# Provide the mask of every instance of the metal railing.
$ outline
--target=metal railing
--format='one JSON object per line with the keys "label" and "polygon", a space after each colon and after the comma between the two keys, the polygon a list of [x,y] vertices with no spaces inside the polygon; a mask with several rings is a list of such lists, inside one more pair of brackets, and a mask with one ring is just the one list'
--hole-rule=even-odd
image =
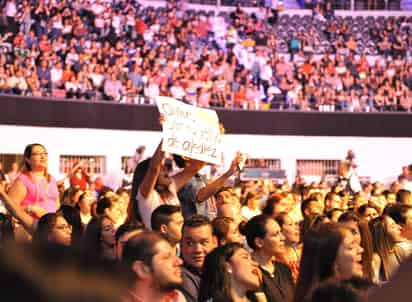
{"label": "metal railing", "polygon": [[84,161],[87,165],[87,173],[101,175],[106,173],[106,160],[105,156],[95,155],[60,155],[59,170],[60,174],[66,174],[70,172],[74,165],[80,161]]}
{"label": "metal railing", "polygon": [[248,168],[255,168],[257,167],[262,168],[277,169],[281,169],[281,163],[280,159],[263,159],[251,158],[247,160],[245,167]]}
{"label": "metal railing", "polygon": [[318,160],[304,159],[302,160],[297,160],[296,165],[296,169],[297,175],[304,176],[318,176],[322,177],[327,176],[334,176],[338,175],[338,171],[339,165],[340,160]]}

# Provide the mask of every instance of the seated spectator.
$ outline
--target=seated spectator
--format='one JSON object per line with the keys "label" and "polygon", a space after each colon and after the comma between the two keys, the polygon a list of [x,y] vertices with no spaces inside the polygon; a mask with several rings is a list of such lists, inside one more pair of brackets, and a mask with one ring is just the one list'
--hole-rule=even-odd
{"label": "seated spectator", "polygon": [[110,78],[105,80],[104,85],[104,91],[105,99],[107,100],[119,102],[121,98],[124,94],[125,92],[124,87],[120,81],[119,82],[118,78],[115,73],[110,74]]}

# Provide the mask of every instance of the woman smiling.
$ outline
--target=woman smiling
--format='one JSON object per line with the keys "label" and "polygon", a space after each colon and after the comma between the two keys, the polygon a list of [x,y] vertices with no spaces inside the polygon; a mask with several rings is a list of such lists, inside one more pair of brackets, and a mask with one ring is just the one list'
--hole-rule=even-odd
{"label": "woman smiling", "polygon": [[24,165],[21,173],[8,192],[11,200],[17,205],[21,207],[33,217],[38,219],[45,214],[56,212],[59,207],[59,196],[55,179],[48,173],[48,154],[46,148],[40,144],[35,143],[27,146],[24,151]]}

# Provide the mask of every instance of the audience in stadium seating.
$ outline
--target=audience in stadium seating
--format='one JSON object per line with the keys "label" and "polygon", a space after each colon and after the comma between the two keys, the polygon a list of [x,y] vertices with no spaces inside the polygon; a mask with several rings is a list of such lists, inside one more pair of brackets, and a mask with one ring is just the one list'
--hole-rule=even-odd
{"label": "audience in stadium seating", "polygon": [[163,8],[143,7],[133,1],[116,2],[98,1],[91,3],[65,0],[46,4],[43,0],[32,2],[11,0],[6,3],[0,29],[0,92],[19,95],[98,100],[126,103],[152,103],[157,95],[173,96],[195,105],[264,110],[270,108],[275,109],[366,112],[371,111],[409,111],[411,107],[412,70],[411,61],[411,19],[404,17],[375,18],[371,17],[343,18],[335,15],[329,4],[316,6],[313,18],[306,16],[302,18],[285,14],[273,18],[274,9],[263,10],[249,15],[239,4],[232,13],[221,12],[216,19],[213,11],[183,11],[172,2]]}

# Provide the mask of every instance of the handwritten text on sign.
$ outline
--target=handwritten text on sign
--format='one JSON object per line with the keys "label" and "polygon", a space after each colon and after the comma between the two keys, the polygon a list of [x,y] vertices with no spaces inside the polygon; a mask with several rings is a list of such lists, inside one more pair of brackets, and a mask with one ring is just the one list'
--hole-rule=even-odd
{"label": "handwritten text on sign", "polygon": [[168,152],[216,164],[221,164],[222,155],[221,144],[221,137],[218,118],[215,111],[202,108],[198,108],[190,105],[185,104],[172,98],[164,97],[157,97],[157,103],[158,109],[165,119],[163,126],[163,143],[162,150]]}

